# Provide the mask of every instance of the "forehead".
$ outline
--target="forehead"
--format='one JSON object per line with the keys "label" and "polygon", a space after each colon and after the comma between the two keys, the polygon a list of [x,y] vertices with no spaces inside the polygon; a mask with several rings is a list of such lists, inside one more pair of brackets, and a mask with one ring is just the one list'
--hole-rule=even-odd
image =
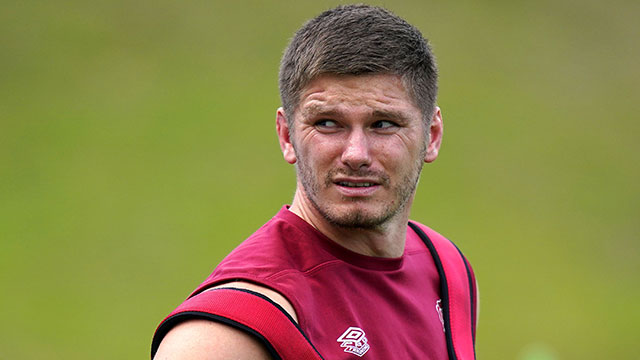
{"label": "forehead", "polygon": [[371,114],[391,112],[401,114],[405,117],[420,117],[421,113],[414,103],[406,89],[400,76],[388,74],[346,75],[323,74],[315,78],[303,89],[299,104],[298,111],[303,117],[307,117],[322,113],[353,111],[370,113]]}

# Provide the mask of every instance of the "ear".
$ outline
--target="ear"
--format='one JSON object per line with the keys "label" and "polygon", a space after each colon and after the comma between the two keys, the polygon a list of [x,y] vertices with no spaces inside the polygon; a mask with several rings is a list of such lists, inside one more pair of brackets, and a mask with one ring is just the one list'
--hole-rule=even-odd
{"label": "ear", "polygon": [[290,138],[290,132],[285,113],[282,107],[277,109],[276,118],[276,129],[282,153],[284,158],[288,163],[293,164],[297,161],[294,149],[293,144]]}
{"label": "ear", "polygon": [[443,132],[443,121],[440,108],[436,106],[430,123],[428,145],[424,160],[424,161],[428,163],[433,162],[437,158],[441,144],[442,140]]}

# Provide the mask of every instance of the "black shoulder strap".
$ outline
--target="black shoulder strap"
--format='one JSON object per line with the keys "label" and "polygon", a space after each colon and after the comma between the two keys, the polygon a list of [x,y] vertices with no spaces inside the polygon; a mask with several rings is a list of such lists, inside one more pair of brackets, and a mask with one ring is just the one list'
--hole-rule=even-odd
{"label": "black shoulder strap", "polygon": [[431,240],[419,225],[409,221],[409,226],[416,232],[429,250],[433,258],[439,274],[441,291],[443,315],[445,324],[445,332],[448,352],[450,360],[464,360],[475,359],[475,317],[474,300],[475,293],[471,273],[466,260],[456,246],[444,237],[436,236]]}

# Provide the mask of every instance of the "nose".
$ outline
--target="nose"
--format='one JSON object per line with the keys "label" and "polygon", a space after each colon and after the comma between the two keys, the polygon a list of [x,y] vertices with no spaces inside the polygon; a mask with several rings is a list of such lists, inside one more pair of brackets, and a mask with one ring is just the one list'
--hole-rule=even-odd
{"label": "nose", "polygon": [[341,161],[352,169],[357,170],[363,167],[368,167],[371,163],[371,156],[369,146],[369,142],[363,129],[353,129],[350,133],[342,153]]}

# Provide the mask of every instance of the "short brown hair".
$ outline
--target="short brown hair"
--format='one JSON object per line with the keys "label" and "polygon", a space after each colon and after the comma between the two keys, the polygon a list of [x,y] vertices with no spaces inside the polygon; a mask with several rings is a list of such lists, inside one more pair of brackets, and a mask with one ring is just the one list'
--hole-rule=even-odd
{"label": "short brown hair", "polygon": [[347,5],[328,10],[305,23],[295,34],[285,51],[280,65],[279,82],[281,101],[290,125],[299,102],[302,90],[312,79],[322,74],[354,75],[382,73],[399,75],[402,79],[409,94],[428,123],[435,107],[437,92],[437,69],[434,57],[427,41],[418,30],[404,20],[385,9],[366,5]]}

